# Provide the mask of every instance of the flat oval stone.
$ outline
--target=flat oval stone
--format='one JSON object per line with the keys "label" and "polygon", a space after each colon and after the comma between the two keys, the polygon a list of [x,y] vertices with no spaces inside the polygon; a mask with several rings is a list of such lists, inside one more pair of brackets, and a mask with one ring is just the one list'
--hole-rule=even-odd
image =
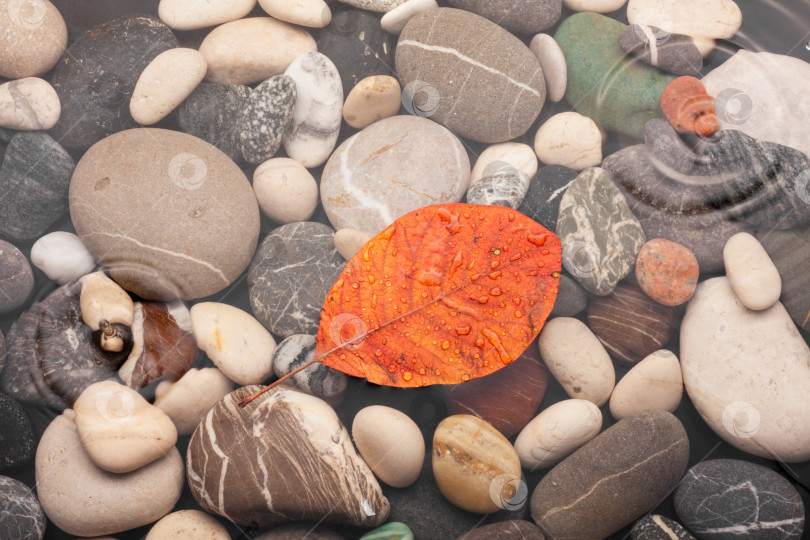
{"label": "flat oval stone", "polygon": [[[0,299],[0,314],[12,311],[23,305],[34,287],[34,275],[27,258],[16,246],[0,239],[0,288],[4,293]],[[5,359],[5,354],[0,357]]]}
{"label": "flat oval stone", "polygon": [[208,0],[203,3],[193,0],[160,0],[158,7],[158,14],[161,20],[169,27],[176,30],[194,30],[222,24],[239,19],[250,13],[256,4],[256,0]]}
{"label": "flat oval stone", "polygon": [[203,79],[208,68],[205,59],[197,50],[186,48],[177,48],[165,51],[153,59],[140,75],[134,89],[130,102],[130,113],[135,121],[143,125],[150,125],[156,123],[165,117],[190,95]]}
{"label": "flat oval stone", "polygon": [[[470,166],[466,151],[457,137],[444,127],[418,116],[395,116],[375,123],[345,141],[328,160],[322,174],[320,187],[323,206],[329,220],[336,229],[354,228],[372,237],[402,215],[427,205],[460,201],[469,184]],[[417,162],[411,158],[415,155],[421,156]]]}
{"label": "flat oval stone", "polygon": [[748,309],[757,310],[767,309],[779,300],[782,290],[782,283],[780,275],[776,267],[763,247],[755,237],[747,233],[740,233],[728,239],[723,254],[728,280],[734,292],[740,300]]}
{"label": "flat oval stone", "polygon": [[589,167],[598,166],[602,161],[602,135],[594,121],[587,117],[575,112],[570,111],[557,114],[548,119],[537,131],[534,142],[534,149],[541,162],[551,165],[561,165],[574,170],[582,170]]}
{"label": "flat oval stone", "polygon": [[[286,381],[291,385],[303,392],[322,399],[334,407],[339,406],[343,399],[347,387],[348,377],[343,373],[320,362],[316,362]],[[316,339],[314,335],[300,334],[289,336],[282,341],[275,350],[272,359],[273,371],[280,378],[290,373],[296,369],[313,360],[316,346]]]}
{"label": "flat oval stone", "polygon": [[802,538],[805,524],[805,510],[800,494],[790,482],[778,473],[761,465],[736,459],[715,459],[701,462],[689,469],[674,495],[675,510],[685,525],[702,539],[713,540],[728,540],[742,537],[754,540],[776,538],[787,540]]}
{"label": "flat oval stone", "polygon": [[268,17],[254,17],[231,21],[216,28],[207,35],[199,47],[199,52],[205,57],[208,67],[206,79],[213,83],[225,85],[256,83],[283,73],[296,57],[306,52],[317,50],[315,40],[305,29]]}
{"label": "flat oval stone", "polygon": [[88,456],[83,447],[74,421],[75,413],[69,409],[55,418],[44,432],[36,452],[36,476],[38,497],[47,516],[59,529],[70,534],[83,537],[101,536],[124,531],[154,522],[172,509],[180,497],[184,482],[183,460],[174,446],[162,457],[135,471],[124,474],[113,474],[97,467]]}
{"label": "flat oval stone", "polygon": [[688,301],[694,293],[699,275],[699,266],[696,258],[692,252],[684,246],[664,239],[656,238],[645,243],[640,250],[636,260],[635,269],[635,275],[640,287],[650,298],[663,305],[672,306],[683,304]]}
{"label": "flat oval stone", "polygon": [[532,148],[526,144],[511,142],[490,145],[478,157],[471,173],[470,184],[472,185],[482,178],[510,168],[516,169],[525,174],[530,180],[536,174],[538,166],[537,158]]}
{"label": "flat oval stone", "polygon": [[58,121],[61,111],[61,107],[58,96],[53,88],[47,81],[34,77],[28,77],[0,84],[0,127],[18,130],[46,130],[52,128]]}
{"label": "flat oval stone", "polygon": [[155,399],[154,404],[171,418],[180,436],[190,435],[213,405],[234,389],[234,384],[218,368],[191,368],[177,382],[163,381],[158,384],[155,390]]}
{"label": "flat oval stone", "polygon": [[578,172],[563,166],[555,165],[547,165],[539,169],[531,181],[525,197],[518,210],[529,217],[540,223],[550,230],[556,230],[560,202],[563,194],[577,176]]}
{"label": "flat oval stone", "polygon": [[564,274],[559,277],[560,279],[557,297],[553,308],[551,312],[551,316],[558,317],[572,317],[587,308],[588,300],[586,292],[571,278]]}
{"label": "flat oval stone", "polygon": [[742,20],[742,14],[738,5],[732,0],[703,0],[686,3],[676,0],[629,0],[627,7],[627,16],[629,23],[661,27],[666,32],[723,39],[731,38],[740,27]]}
{"label": "flat oval stone", "polygon": [[549,100],[555,103],[560,101],[564,96],[567,85],[567,66],[565,57],[561,49],[553,37],[547,34],[536,34],[530,43],[530,50],[537,56],[541,66],[546,83],[547,95]]}
{"label": "flat oval stone", "polygon": [[674,413],[681,401],[683,390],[683,383],[680,364],[676,356],[668,350],[659,350],[643,359],[637,364],[617,383],[610,400],[610,412],[614,418],[621,419],[643,411],[658,409]]}
{"label": "flat oval stone", "polygon": [[322,28],[328,25],[331,21],[331,12],[328,5],[322,0],[297,0],[293,2],[286,0],[259,0],[259,4],[266,13],[279,20],[298,25],[315,28]]}
{"label": "flat oval stone", "polygon": [[810,350],[780,302],[765,310],[753,311],[746,308],[734,293],[726,277],[718,277],[701,283],[689,304],[681,325],[680,340],[681,365],[685,387],[693,404],[706,422],[719,436],[735,447],[755,455],[793,463],[810,460],[810,426],[805,420],[810,414],[810,402],[804,389],[810,385]]}
{"label": "flat oval stone", "polygon": [[281,146],[283,136],[293,120],[293,115],[297,99],[296,83],[289,75],[277,75],[266,80],[252,90],[245,104],[238,124],[240,144],[243,160],[254,164],[261,163],[273,157]]}
{"label": "flat oval stone", "polygon": [[[155,299],[180,296],[186,299],[194,299],[214,294],[233,282],[246,268],[255,250],[259,232],[259,210],[249,182],[239,168],[224,154],[204,141],[180,132],[149,128],[140,128],[116,134],[94,145],[81,159],[70,185],[71,217],[78,235],[99,263],[110,267],[112,276],[120,285],[144,298]],[[156,215],[172,217],[172,225],[168,228],[162,220],[144,218]]]}
{"label": "flat oval stone", "polygon": [[45,515],[34,492],[27,486],[18,480],[5,476],[0,476],[0,517],[0,537],[18,540],[43,540],[47,523]]}
{"label": "flat oval stone", "polygon": [[[504,142],[524,134],[538,116],[546,96],[545,83],[539,61],[525,45],[507,31],[480,16],[458,9],[441,8],[420,13],[411,19],[403,30],[397,46],[396,69],[402,82],[405,105],[418,110],[417,115],[426,116],[444,125],[460,136],[481,142],[493,143]],[[501,96],[495,103],[490,97],[494,95]],[[483,42],[477,36],[489,36]],[[457,80],[467,81],[462,86]]]}
{"label": "flat oval stone", "polygon": [[548,538],[569,538],[592,539],[604,538],[628,525],[656,506],[678,483],[686,469],[689,457],[689,440],[682,424],[676,417],[666,411],[650,411],[621,420],[562,461],[543,478],[533,492],[531,500],[532,517]]}
{"label": "flat oval stone", "polygon": [[342,110],[343,117],[347,124],[357,129],[362,129],[379,120],[396,115],[401,105],[401,89],[399,83],[395,78],[385,75],[376,75],[362,80],[354,86],[347,97]]}
{"label": "flat oval stone", "polygon": [[281,226],[266,236],[257,250],[248,270],[247,279],[251,307],[257,319],[274,334],[285,337],[296,334],[316,335],[324,300],[329,290],[344,268],[345,261],[334,247],[334,232],[327,225],[311,222],[303,222]]}
{"label": "flat oval stone", "polygon": [[695,538],[679,524],[670,519],[660,515],[655,514],[651,514],[636,522],[631,531],[631,540],[695,540]]}
{"label": "flat oval stone", "polygon": [[524,540],[545,540],[543,534],[533,523],[523,520],[509,520],[478,527],[457,538],[456,540],[513,540],[517,539]]}
{"label": "flat oval stone", "polygon": [[439,7],[436,0],[408,0],[386,13],[381,19],[381,26],[387,33],[399,35],[404,27],[411,18],[418,13]]}
{"label": "flat oval stone", "polygon": [[139,77],[152,60],[164,51],[178,47],[178,41],[170,29],[158,20],[148,16],[131,15],[106,22],[83,35],[71,44],[54,71],[50,81],[59,96],[62,108],[60,119],[51,133],[62,145],[70,149],[85,150],[108,135],[137,126],[129,113],[130,100]]}
{"label": "flat oval stone", "polygon": [[[0,444],[0,470],[17,468],[30,462],[34,455],[34,451],[36,446],[31,425],[25,411],[18,402],[4,394],[0,394],[0,430],[3,434]],[[0,502],[0,531],[2,533],[4,520],[9,516],[4,516],[3,503]],[[5,356],[4,344],[0,349],[1,359]],[[7,500],[0,496],[0,501]],[[16,537],[11,534],[10,538]]]}
{"label": "flat oval stone", "polygon": [[0,37],[6,45],[0,58],[0,77],[15,79],[41,75],[50,71],[58,61],[67,45],[68,37],[67,27],[62,16],[55,6],[47,0],[32,2],[4,0],[0,4]]}
{"label": "flat oval stone", "polygon": [[470,11],[488,19],[511,32],[521,34],[530,34],[539,32],[555,24],[560,18],[563,0],[491,0],[487,2],[480,2],[476,0],[450,0],[450,4],[454,7]]}
{"label": "flat oval stone", "polygon": [[632,24],[623,29],[620,36],[620,44],[625,51],[642,61],[667,72],[677,75],[695,75],[700,72],[703,67],[703,59],[701,53],[690,36],[679,34],[672,34],[654,26]]}
{"label": "flat oval stone", "polygon": [[234,120],[241,117],[251,91],[249,87],[241,85],[225,85],[206,83],[201,83],[180,105],[178,113],[178,124],[183,131],[199,138],[215,146],[234,161],[239,162],[243,159],[240,138],[240,130]]}
{"label": "flat oval stone", "polygon": [[208,540],[231,540],[231,536],[222,524],[207,513],[197,510],[180,510],[169,514],[160,519],[151,529],[144,540],[183,540],[190,537]]}
{"label": "flat oval stone", "polygon": [[253,180],[253,187],[256,198],[263,213],[277,223],[284,224],[306,221],[312,216],[318,206],[319,198],[319,188],[315,179],[301,163],[289,158],[273,158],[263,163],[254,171]]}

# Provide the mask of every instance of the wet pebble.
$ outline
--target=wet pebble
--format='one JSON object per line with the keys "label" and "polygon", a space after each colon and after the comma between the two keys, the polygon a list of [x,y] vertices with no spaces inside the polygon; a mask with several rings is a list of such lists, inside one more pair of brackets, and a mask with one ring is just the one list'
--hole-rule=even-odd
{"label": "wet pebble", "polygon": [[690,36],[670,33],[654,26],[633,24],[628,26],[620,33],[620,44],[624,50],[640,60],[667,72],[677,75],[696,75],[703,67],[703,59],[701,53]]}
{"label": "wet pebble", "polygon": [[471,172],[470,185],[474,184],[483,177],[490,176],[496,173],[513,169],[523,173],[530,179],[536,174],[538,166],[536,155],[531,147],[525,144],[512,142],[490,145],[479,155]]}
{"label": "wet pebble", "polygon": [[242,161],[239,124],[233,120],[241,117],[251,91],[249,87],[241,85],[225,85],[206,83],[201,83],[183,102],[179,107],[178,124],[183,131],[199,138],[215,146],[236,162]]}
{"label": "wet pebble", "polygon": [[530,34],[539,32],[554,25],[561,16],[562,0],[493,0],[483,3],[472,0],[450,0],[450,4],[454,7],[470,11],[482,16],[494,22],[513,33],[520,34]]}
{"label": "wet pebble", "polygon": [[714,98],[708,94],[702,82],[694,77],[688,76],[682,76],[671,82],[664,90],[661,96],[661,108],[670,124],[680,133],[696,134],[705,137],[711,136],[719,130],[719,122],[715,109]]}
{"label": "wet pebble", "polygon": [[285,0],[259,0],[259,4],[264,11],[271,16],[279,20],[306,27],[318,28],[322,28],[328,25],[331,21],[332,15],[329,6],[322,0],[299,0],[292,2]]}
{"label": "wet pebble", "polygon": [[95,268],[96,264],[92,256],[76,234],[63,231],[55,231],[40,238],[34,243],[31,249],[31,262],[51,279],[62,285],[75,280],[91,272]]}
{"label": "wet pebble", "polygon": [[[288,380],[290,384],[305,393],[319,397],[334,407],[338,406],[343,399],[347,387],[348,377],[343,373],[317,361],[309,367],[298,373]],[[275,350],[272,359],[273,370],[278,377],[282,377],[302,366],[314,358],[316,342],[315,336],[300,334],[289,336],[282,341]]]}
{"label": "wet pebble", "polygon": [[390,522],[375,529],[361,536],[359,540],[414,540],[414,536],[413,533],[407,525],[397,522]]}
{"label": "wet pebble", "polygon": [[510,520],[477,527],[455,539],[458,540],[544,540],[545,538],[541,531],[533,523],[523,520]]}

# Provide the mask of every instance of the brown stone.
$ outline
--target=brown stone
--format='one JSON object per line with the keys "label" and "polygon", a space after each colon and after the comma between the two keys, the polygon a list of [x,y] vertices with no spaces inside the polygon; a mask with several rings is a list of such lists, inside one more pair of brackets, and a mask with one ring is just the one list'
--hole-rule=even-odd
{"label": "brown stone", "polygon": [[0,77],[17,79],[45,74],[57,63],[67,44],[68,36],[66,24],[57,8],[48,0],[28,1],[0,0],[0,39],[4,43],[0,60]]}

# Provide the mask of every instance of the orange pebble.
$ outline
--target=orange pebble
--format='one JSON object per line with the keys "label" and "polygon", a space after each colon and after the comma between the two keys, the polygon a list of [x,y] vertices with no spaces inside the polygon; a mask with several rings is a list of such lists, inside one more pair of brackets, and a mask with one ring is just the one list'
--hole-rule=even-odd
{"label": "orange pebble", "polygon": [[704,137],[713,135],[720,128],[714,105],[714,98],[707,94],[705,87],[697,78],[689,76],[675,78],[664,90],[661,97],[661,108],[670,124],[680,133],[694,133]]}

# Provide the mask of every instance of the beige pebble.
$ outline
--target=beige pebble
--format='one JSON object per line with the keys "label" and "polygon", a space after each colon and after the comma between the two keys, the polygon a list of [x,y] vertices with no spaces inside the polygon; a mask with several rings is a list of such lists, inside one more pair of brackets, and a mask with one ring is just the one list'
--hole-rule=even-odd
{"label": "beige pebble", "polygon": [[176,48],[165,51],[153,59],[142,72],[136,84],[130,103],[130,112],[134,120],[143,125],[151,125],[161,120],[179,105],[199,84],[205,76],[207,69],[206,59],[197,50],[186,48]]}
{"label": "beige pebble", "polygon": [[680,364],[676,356],[668,350],[659,350],[649,355],[637,364],[617,383],[610,400],[610,410],[613,417],[618,420],[640,412],[656,409],[674,412],[680,403],[684,389]]}
{"label": "beige pebble", "polygon": [[50,71],[56,64],[67,46],[68,34],[65,22],[61,14],[49,0],[0,0],[0,43],[4,44],[0,50],[0,77],[16,79],[42,75]]}
{"label": "beige pebble", "polygon": [[284,224],[306,221],[312,216],[318,204],[319,192],[318,185],[314,178],[302,164],[295,160],[288,158],[273,158],[261,164],[255,171],[253,177],[253,188],[260,207],[264,214],[277,223]]}
{"label": "beige pebble", "polygon": [[436,0],[408,0],[389,11],[381,18],[381,25],[384,30],[392,34],[399,35],[409,20],[415,15],[421,12],[438,7]]}
{"label": "beige pebble", "polygon": [[60,100],[54,88],[45,80],[34,77],[28,77],[17,80],[9,81],[0,86],[0,127],[18,130],[46,130],[51,128],[58,122],[61,112]]}
{"label": "beige pebble", "polygon": [[256,4],[256,0],[160,0],[158,8],[158,16],[168,26],[176,30],[195,30],[225,23],[239,19],[250,13]]}
{"label": "beige pebble", "polygon": [[166,455],[177,441],[177,431],[171,419],[159,409],[150,404],[137,392],[116,382],[111,380],[95,383],[84,390],[74,404],[75,421],[82,444],[88,455],[99,468],[116,473],[124,473],[136,470]]}
{"label": "beige pebble", "polygon": [[615,385],[615,371],[609,355],[599,340],[585,324],[577,319],[566,317],[557,317],[545,323],[538,340],[538,346],[542,358],[552,374],[571,398],[588,400],[599,406],[607,402]]}
{"label": "beige pebble", "polygon": [[318,28],[322,28],[328,25],[331,21],[331,12],[327,4],[321,0],[259,0],[259,4],[266,13],[275,18],[283,21],[307,27]]}
{"label": "beige pebble", "polygon": [[628,1],[626,0],[564,0],[564,5],[568,8],[574,11],[585,11],[599,13],[609,13],[618,10]]}
{"label": "beige pebble", "polygon": [[507,439],[486,421],[471,415],[453,415],[445,419],[438,425],[434,434],[432,452],[432,467],[435,480],[441,492],[452,504],[466,511],[483,514],[495,512],[508,507],[520,493],[521,479],[521,467],[517,453]]}
{"label": "beige pebble", "polygon": [[348,228],[344,228],[336,231],[334,238],[335,247],[344,259],[350,260],[371,238],[359,230]]}
{"label": "beige pebble", "polygon": [[759,311],[770,307],[778,301],[781,295],[782,284],[780,274],[768,254],[758,240],[749,233],[739,233],[728,239],[724,248],[723,255],[727,277],[735,294],[748,309]]}
{"label": "beige pebble", "polygon": [[171,418],[180,436],[191,435],[205,415],[217,402],[234,389],[234,383],[217,368],[205,368],[201,369],[193,368],[186,372],[177,382],[163,381],[159,383],[155,390],[155,400],[154,404]]}
{"label": "beige pebble", "polygon": [[538,162],[534,150],[526,144],[509,142],[490,145],[479,156],[471,173],[470,186],[485,176],[489,176],[506,168],[512,167],[526,174],[529,179],[533,178],[538,169]]}
{"label": "beige pebble", "polygon": [[295,58],[304,53],[317,50],[316,43],[313,37],[304,29],[270,17],[255,17],[232,21],[217,27],[207,35],[200,46],[199,51],[205,58],[208,66],[206,80],[218,84],[250,84],[263,81],[275,75],[284,73]]}
{"label": "beige pebble", "polygon": [[710,53],[715,49],[716,43],[715,39],[705,36],[691,36],[693,41],[695,45],[698,49],[701,55],[705,58]]}
{"label": "beige pebble", "polygon": [[352,424],[352,436],[360,454],[379,480],[393,487],[402,488],[413,484],[420,475],[425,455],[425,441],[418,426],[407,415],[393,408],[375,405],[363,408],[356,414]]}
{"label": "beige pebble", "polygon": [[597,435],[601,428],[603,419],[600,409],[590,401],[578,399],[571,399],[558,402],[548,407],[526,425],[517,437],[514,446],[523,468],[532,470],[551,467]]}
{"label": "beige pebble", "polygon": [[350,92],[343,106],[343,117],[350,126],[359,129],[364,128],[379,120],[396,115],[400,108],[401,102],[401,89],[397,80],[391,76],[381,75],[376,75],[361,80]]}
{"label": "beige pebble", "polygon": [[145,539],[147,540],[230,540],[231,536],[220,522],[212,516],[199,510],[182,510],[168,514],[158,521],[150,530]]}
{"label": "beige pebble", "polygon": [[83,322],[94,330],[99,330],[101,321],[105,320],[110,323],[122,324],[126,326],[132,326],[134,319],[135,308],[133,300],[127,292],[103,272],[99,271],[81,277],[82,287],[80,294],[80,308]]}
{"label": "beige pebble", "polygon": [[707,36],[711,38],[730,39],[740,27],[742,22],[742,14],[738,5],[732,0],[693,0],[686,2],[679,0],[629,0],[627,7],[627,18],[630,24],[638,24],[658,27],[667,32],[697,36]]}
{"label": "beige pebble", "polygon": [[589,167],[598,166],[602,161],[602,136],[600,130],[592,119],[575,112],[570,111],[551,116],[539,129],[534,140],[534,149],[538,157],[543,163],[561,165],[580,171]]}

